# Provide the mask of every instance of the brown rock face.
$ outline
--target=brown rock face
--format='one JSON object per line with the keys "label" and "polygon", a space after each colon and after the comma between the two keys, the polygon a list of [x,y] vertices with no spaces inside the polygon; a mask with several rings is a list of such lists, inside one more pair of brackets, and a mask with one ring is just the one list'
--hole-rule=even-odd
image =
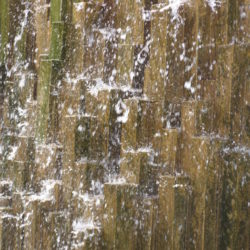
{"label": "brown rock face", "polygon": [[0,0],[0,250],[68,249],[77,250],[170,250],[187,249],[208,250],[249,249],[250,219],[249,215],[250,109],[250,0]]}

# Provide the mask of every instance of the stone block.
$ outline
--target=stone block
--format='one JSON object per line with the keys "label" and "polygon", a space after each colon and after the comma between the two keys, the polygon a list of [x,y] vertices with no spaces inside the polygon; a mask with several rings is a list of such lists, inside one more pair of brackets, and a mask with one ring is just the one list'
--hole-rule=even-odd
{"label": "stone block", "polygon": [[198,62],[197,71],[198,69],[197,76],[199,81],[208,80],[216,80],[216,72],[217,74],[216,67],[217,62],[216,55],[216,49],[215,45],[205,46],[198,49]]}
{"label": "stone block", "polygon": [[163,93],[166,86],[166,70],[167,64],[166,60],[167,56],[167,16],[166,11],[161,11],[162,6],[155,5],[151,11],[152,15],[151,20],[151,37],[150,52],[150,56],[149,63],[145,70],[144,92],[147,97],[152,100],[159,101],[164,97]]}
{"label": "stone block", "polygon": [[[171,9],[167,10],[167,15],[168,21],[167,25],[166,54],[166,82],[165,86],[166,92],[166,99],[168,102],[172,102],[172,100],[178,99],[183,97],[184,93],[184,84],[186,79],[184,77],[185,65],[184,60],[185,60],[184,33],[184,24],[174,17],[172,13]],[[183,18],[183,9],[182,7],[178,9],[177,14]]]}
{"label": "stone block", "polygon": [[184,55],[185,59],[184,64],[184,95],[186,99],[193,99],[195,95],[195,93],[197,86],[197,39],[196,39],[198,35],[198,11],[197,4],[193,3],[187,4],[189,3],[187,3],[183,5],[184,28],[184,46],[185,50]]}
{"label": "stone block", "polygon": [[137,209],[138,203],[137,198],[138,190],[136,185],[130,184],[105,184],[104,187],[105,204],[104,221],[103,227],[104,231],[104,239],[107,245],[107,249],[136,249],[137,235],[136,231],[137,225]]}
{"label": "stone block", "polygon": [[51,22],[48,22],[50,15],[50,7],[47,3],[42,3],[37,9],[34,15],[34,19],[36,34],[36,44],[37,50],[36,59],[35,66],[36,64],[36,69],[39,69],[40,60],[39,59],[42,54],[49,54],[50,47],[51,33],[52,29],[51,28]]}
{"label": "stone block", "polygon": [[243,139],[242,143],[245,145],[250,145],[250,85],[249,78],[246,83],[245,90],[244,94],[245,93],[246,93],[244,98],[245,102],[244,100],[245,106],[244,104],[244,109],[243,123]]}
{"label": "stone block", "polygon": [[156,232],[157,210],[158,212],[158,199],[155,197],[145,197],[147,198],[142,198],[140,201],[139,210],[140,214],[139,215],[138,238],[137,249],[144,249],[146,250],[155,249],[156,241],[157,237]]}
{"label": "stone block", "polygon": [[5,180],[1,180],[0,185],[0,194],[4,196],[11,196],[12,190],[12,182],[10,181]]}
{"label": "stone block", "polygon": [[223,178],[222,182],[223,188],[222,193],[221,220],[220,248],[227,248],[231,249],[236,248],[247,248],[249,245],[249,237],[248,235],[249,221],[248,217],[249,209],[247,194],[249,193],[248,177],[249,169],[248,165],[249,161],[249,155],[246,151],[242,150],[239,151],[237,148],[233,148],[227,152],[224,157],[223,172]]}
{"label": "stone block", "polygon": [[189,187],[189,182],[188,178],[181,176],[177,177],[171,176],[163,176],[160,178],[159,193],[159,222],[157,230],[157,234],[156,249],[183,249],[188,247],[189,236],[188,219],[188,212],[190,200]]}
{"label": "stone block", "polygon": [[15,144],[16,150],[14,160],[18,161],[29,162],[31,165],[34,158],[34,149],[35,151],[34,138],[32,137],[20,136],[16,138],[16,142]]}
{"label": "stone block", "polygon": [[138,151],[133,151],[133,150],[126,152],[123,153],[123,158],[121,159],[120,168],[120,173],[122,177],[124,177],[127,183],[135,184],[139,185],[140,191],[144,193],[146,193],[152,195],[157,193],[157,180],[159,168],[151,163],[150,162],[150,151],[142,150],[139,149]]}
{"label": "stone block", "polygon": [[215,128],[221,136],[228,136],[230,132],[229,130],[231,121],[231,116],[230,112],[232,92],[232,77],[234,50],[233,46],[222,46],[218,48],[218,69],[217,84],[215,102]]}
{"label": "stone block", "polygon": [[144,27],[143,18],[143,10],[144,2],[142,1],[129,1],[125,2],[120,0],[117,6],[117,28],[121,29],[120,39],[120,43],[124,42],[128,44],[143,44]]}
{"label": "stone block", "polygon": [[155,156],[154,161],[156,164],[161,166],[161,172],[164,174],[173,174],[177,169],[178,171],[179,164],[180,158],[179,160],[180,148],[180,132],[176,129],[164,129],[162,134],[158,134],[160,135],[154,137],[153,142],[153,147],[155,151]]}
{"label": "stone block", "polygon": [[7,81],[5,82],[4,97],[5,95],[3,106],[3,123],[4,127],[8,128],[13,132],[17,131],[18,129],[17,125],[20,120],[20,116],[18,110],[18,92],[16,86],[14,82]]}
{"label": "stone block", "polygon": [[[221,150],[226,142],[216,139],[211,140],[209,137],[194,137],[187,142],[189,146],[184,149],[182,157],[183,171],[189,175],[192,187],[192,197],[190,211],[191,216],[190,219],[190,237],[193,241],[189,241],[190,246],[199,248],[203,245],[213,248],[218,248],[218,236],[220,232],[220,225],[218,222],[218,218],[221,205],[222,186],[221,182],[222,172]],[[190,152],[192,152],[192,157],[190,157]]]}
{"label": "stone block", "polygon": [[228,14],[229,4],[230,1],[221,1],[220,5],[216,5],[213,12],[213,17],[214,21],[212,25],[213,25],[212,30],[213,28],[214,32],[215,41],[217,45],[221,45],[229,43],[228,30],[228,22],[229,18]]}
{"label": "stone block", "polygon": [[[34,152],[35,154],[34,138],[30,137],[30,138],[19,136],[20,137],[12,136],[6,136],[5,142],[10,143],[6,149],[5,147],[4,155],[5,159],[4,166],[6,170],[6,173],[8,173],[9,177],[13,177],[15,179],[14,183],[19,187],[22,187],[31,185],[34,165]],[[17,171],[17,173],[14,172]]]}
{"label": "stone block", "polygon": [[120,90],[111,90],[110,104],[109,125],[108,154],[109,173],[112,174],[119,173],[119,165],[121,150],[121,144],[122,124],[126,121],[127,117],[126,116],[128,111],[127,110],[125,105],[123,101],[124,92]]}
{"label": "stone block", "polygon": [[120,87],[124,86],[129,87],[127,86],[132,86],[132,84],[134,76],[134,63],[135,57],[134,55],[135,51],[135,47],[130,45],[128,45],[118,44],[117,53],[117,61],[115,77],[116,81],[116,85]]}
{"label": "stone block", "polygon": [[66,115],[63,120],[62,123],[61,131],[62,135],[62,139],[63,153],[64,151],[63,158],[63,164],[68,165],[73,165],[76,159],[75,157],[76,149],[76,144],[75,146],[76,138],[76,133],[77,123],[78,117],[75,115]]}
{"label": "stone block", "polygon": [[76,173],[78,173],[80,179],[78,183],[79,183],[79,190],[84,193],[87,192],[93,194],[99,194],[100,190],[97,188],[101,186],[104,181],[104,167],[100,164],[96,162],[76,162],[75,166],[76,170],[75,168]]}
{"label": "stone block", "polygon": [[110,108],[111,94],[112,93],[108,90],[105,89],[98,92],[97,95],[90,93],[86,96],[85,101],[86,113],[92,116],[96,117],[97,121],[104,124],[108,124]]}
{"label": "stone block", "polygon": [[121,141],[122,151],[125,151],[131,149],[136,149],[138,144],[137,140],[138,136],[138,122],[139,114],[138,116],[139,104],[139,100],[137,99],[126,99],[128,100],[124,100],[124,103],[126,108],[127,116],[127,120],[126,122],[122,124],[122,130]]}
{"label": "stone block", "polygon": [[90,136],[90,127],[92,123],[91,121],[91,117],[87,117],[89,116],[85,117],[82,117],[78,119],[75,129],[75,160],[79,160],[83,159],[87,157],[89,152]]}
{"label": "stone block", "polygon": [[234,59],[232,69],[232,78],[231,101],[231,128],[232,136],[235,141],[242,142],[243,140],[243,133],[244,121],[242,118],[242,112],[244,112],[244,96],[246,95],[245,90],[248,83],[249,85],[249,68],[246,66],[249,65],[249,55],[250,47],[247,45],[240,46],[236,45],[234,49]]}
{"label": "stone block", "polygon": [[[105,42],[103,34],[98,31],[93,31],[88,37],[88,41],[87,39],[84,43],[84,49],[83,66],[85,70],[84,69],[83,75],[86,82],[90,81],[89,85],[86,86],[90,87],[94,84],[92,83],[95,79],[100,81],[103,77],[105,72],[105,67],[104,63],[106,59],[105,58],[106,49],[105,46]],[[114,64],[114,58],[110,58],[110,59]],[[107,83],[106,80],[105,83]]]}
{"label": "stone block", "polygon": [[73,39],[74,40],[70,42],[72,54],[71,61],[72,59],[72,64],[71,66],[76,78],[77,78],[78,75],[82,73],[83,65],[84,53],[85,53],[84,49],[85,29],[85,16],[84,7],[81,9],[77,8],[83,6],[87,3],[81,2],[79,3],[74,3],[72,7],[73,7],[72,14],[72,22],[74,26],[72,27]]}
{"label": "stone block", "polygon": [[209,101],[193,101],[189,102],[184,102],[182,106],[181,116],[182,118],[182,122],[181,129],[182,127],[183,136],[191,136],[202,135],[207,134],[211,132],[213,128],[213,118],[214,112],[213,107]]}
{"label": "stone block", "polygon": [[109,28],[117,29],[118,33],[118,37],[119,43],[130,44],[132,45],[143,44],[144,40],[144,24],[143,15],[144,1],[135,1],[131,0],[127,1],[116,1],[112,0],[110,1],[106,1],[107,6],[106,15],[106,26]]}
{"label": "stone block", "polygon": [[32,111],[28,108],[32,105],[33,95],[35,83],[34,75],[27,73],[27,75],[20,76],[19,74],[14,77],[14,82],[5,82],[4,96],[5,96],[2,108],[3,110],[3,126],[12,130],[12,132],[17,132],[21,134],[25,134],[27,130],[27,122],[29,121],[29,117]]}
{"label": "stone block", "polygon": [[48,179],[59,179],[61,175],[62,167],[60,161],[62,157],[62,147],[55,144],[51,144],[45,145],[41,144],[36,146],[35,159],[35,164],[34,177],[32,177],[36,180],[33,182],[39,185],[40,185],[40,181]]}
{"label": "stone block", "polygon": [[215,42],[214,31],[214,16],[213,11],[206,1],[199,1],[198,5],[198,9],[199,27],[198,26],[200,36],[199,39],[199,43],[201,46],[205,46],[213,44]]}
{"label": "stone block", "polygon": [[28,165],[26,162],[10,160],[7,160],[5,163],[5,174],[9,179],[13,180],[13,188],[20,190],[22,190],[27,184],[29,179],[28,170]]}
{"label": "stone block", "polygon": [[103,249],[104,245],[103,238],[103,233],[101,228],[96,226],[92,226],[86,226],[85,228],[74,231],[73,240],[72,249],[77,250],[91,250],[91,249],[95,250],[99,250]]}
{"label": "stone block", "polygon": [[208,157],[208,161],[209,161],[208,165],[206,169],[206,187],[205,204],[204,235],[204,245],[208,249],[214,249],[219,248],[219,244],[221,229],[220,221],[217,219],[222,216],[221,211],[222,190],[223,186],[222,184],[223,176],[223,163],[221,151],[222,148],[225,147],[225,141],[218,139],[213,139],[211,142],[210,157]]}
{"label": "stone block", "polygon": [[[204,170],[208,163],[207,159],[209,155],[210,145],[210,139],[206,136],[196,136],[198,137],[193,137],[189,139],[187,144],[184,148],[186,149],[186,153],[185,153],[181,156],[183,161],[182,163],[183,167],[183,170],[190,176],[194,178],[198,175],[198,176],[203,174]],[[190,157],[190,152],[194,153],[194,157]],[[202,180],[202,178],[199,179]]]}
{"label": "stone block", "polygon": [[[22,242],[24,235],[23,229],[24,221],[24,217],[27,216],[23,214],[25,214],[24,205],[25,201],[24,203],[23,196],[19,193],[21,192],[14,192],[12,196],[13,201],[12,202],[12,207],[13,213],[16,217],[15,228],[15,235],[14,233],[15,240],[15,244],[14,249],[20,249],[22,246],[23,242]],[[25,216],[20,216],[22,214]]]}
{"label": "stone block", "polygon": [[228,30],[229,42],[236,42],[237,44],[248,43],[249,43],[249,36],[247,35],[248,31],[249,13],[248,9],[249,7],[249,3],[247,0],[243,0],[243,1],[238,0],[236,1],[229,1],[228,4]]}
{"label": "stone block", "polygon": [[[167,11],[163,11],[165,6],[167,5],[161,4],[153,4],[151,10],[151,36],[152,40],[151,44],[151,48],[155,48],[160,47],[162,52],[166,55],[166,46],[167,42],[166,40],[167,34],[167,30],[166,28],[168,24],[168,19],[169,17]],[[157,54],[158,55],[162,54],[159,51],[159,54],[152,53],[152,58],[157,58]]]}
{"label": "stone block", "polygon": [[18,96],[19,106],[20,104],[21,108],[25,108],[27,103],[31,102],[34,98],[34,90],[36,82],[36,78],[35,74],[27,72],[26,74],[26,72],[21,75],[17,75],[14,77],[16,85],[17,85]]}
{"label": "stone block", "polygon": [[139,184],[141,180],[141,173],[142,169],[141,169],[143,164],[147,164],[148,160],[149,157],[148,152],[140,152],[134,151],[129,152],[123,153],[123,157],[121,163],[120,170],[120,174],[125,178],[128,183]]}
{"label": "stone block", "polygon": [[43,248],[43,246],[47,246],[46,245],[48,238],[44,238],[46,237],[45,231],[46,229],[44,226],[47,224],[45,218],[45,213],[41,207],[41,204],[39,200],[35,200],[30,202],[29,203],[27,208],[26,208],[29,213],[27,219],[28,223],[24,226],[24,248],[26,249],[30,249]]}
{"label": "stone block", "polygon": [[90,220],[92,224],[96,226],[100,226],[103,222],[104,204],[104,198],[103,194],[95,195],[88,193],[84,193],[84,194],[79,192],[78,194],[76,193],[75,192],[73,200],[74,204],[73,211],[74,217],[73,215],[74,220],[80,220],[84,222],[90,222]]}
{"label": "stone block", "polygon": [[214,44],[221,45],[226,44],[228,41],[228,36],[227,32],[228,28],[228,1],[221,1],[221,3],[220,4],[216,4],[213,6],[204,1],[200,1],[199,6],[199,31],[200,35],[199,44],[204,45]]}
{"label": "stone block", "polygon": [[141,99],[139,103],[138,133],[138,142],[139,146],[144,147],[150,146],[151,142],[152,141],[154,136],[162,131],[163,127],[163,118],[162,120],[163,112],[163,104],[164,103],[145,100]]}
{"label": "stone block", "polygon": [[163,118],[163,127],[166,128],[179,128],[181,124],[181,100],[175,99],[176,100],[169,98],[171,99],[166,98],[164,104],[164,109]]}
{"label": "stone block", "polygon": [[11,207],[12,201],[11,197],[4,196],[0,196],[0,207]]}
{"label": "stone block", "polygon": [[[184,148],[181,155],[182,159],[183,171],[189,175],[192,186],[191,215],[190,222],[190,239],[193,239],[189,242],[193,248],[200,248],[204,243],[204,234],[203,230],[204,226],[205,201],[206,193],[206,170],[209,164],[209,160],[210,140],[206,137],[194,137],[189,140],[187,144]],[[190,156],[190,152],[194,152],[192,156]]]}
{"label": "stone block", "polygon": [[202,81],[199,81],[198,86],[197,84],[197,89],[196,96],[198,100],[203,100],[213,102],[214,99],[215,101],[217,90],[217,81],[215,80],[206,80]]}
{"label": "stone block", "polygon": [[[1,142],[1,165],[2,169],[6,169],[6,162],[9,160],[13,160],[15,156],[15,153],[16,147],[14,147],[14,146],[16,142],[16,136],[11,135],[7,135],[5,131],[4,130]],[[1,173],[2,175],[0,176],[4,177],[5,173],[3,170]]]}
{"label": "stone block", "polygon": [[69,216],[68,216],[67,212],[60,211],[52,212],[54,211],[50,212],[48,216],[49,224],[49,232],[47,244],[45,247],[48,249],[56,249],[65,247],[69,247],[70,243],[70,239],[69,237],[71,229],[72,229]]}
{"label": "stone block", "polygon": [[0,249],[14,249],[15,244],[15,240],[13,236],[14,233],[15,235],[15,220],[11,214],[4,214],[0,212]]}
{"label": "stone block", "polygon": [[[27,116],[24,117],[24,121],[21,127],[20,135],[22,136],[26,136],[33,137],[35,138],[36,128],[36,111],[37,105],[36,101],[33,101],[29,103],[28,102],[26,108],[27,112]],[[26,122],[27,121],[29,122]]]}
{"label": "stone block", "polygon": [[10,61],[14,59],[14,54],[11,48],[14,45],[15,41],[15,37],[18,32],[18,29],[20,29],[20,22],[19,18],[23,18],[22,13],[24,9],[24,7],[21,3],[20,1],[16,1],[12,0],[7,2],[2,0],[1,5],[1,28],[0,26],[1,32],[1,47],[0,58],[1,64],[8,60],[8,63],[12,64],[14,63]]}
{"label": "stone block", "polygon": [[37,124],[36,137],[38,141],[43,142],[48,138],[49,132],[57,130],[57,118],[58,112],[56,103],[57,99],[57,95],[55,95],[58,78],[58,71],[60,67],[60,61],[53,60],[41,59],[41,62],[39,74],[39,79],[37,89],[37,113],[38,111],[37,120]]}
{"label": "stone block", "polygon": [[250,40],[249,35],[250,30],[249,29],[249,22],[250,18],[249,9],[249,1],[237,1],[239,2],[239,6],[237,10],[237,18],[238,20],[236,26],[237,24],[237,35],[238,39],[237,39],[240,44],[245,43],[245,44],[249,43]]}
{"label": "stone block", "polygon": [[86,102],[86,112],[91,115],[95,117],[90,127],[90,157],[93,159],[100,159],[104,156],[107,156],[108,152],[109,134],[109,126],[110,108],[111,96],[110,91],[104,90],[98,93],[98,96],[91,96]]}
{"label": "stone block", "polygon": [[86,7],[88,4],[88,3],[81,1],[76,1],[78,2],[74,2],[72,6],[72,21],[75,26],[76,30],[77,28],[80,33],[83,31],[80,29],[83,29],[85,25],[86,11]]}
{"label": "stone block", "polygon": [[73,22],[76,26],[80,28],[80,27],[86,31],[90,31],[91,30],[97,26],[102,26],[104,25],[100,23],[101,19],[100,20],[102,13],[103,9],[102,8],[103,0],[99,0],[101,1],[94,1],[96,2],[90,1],[78,1],[74,3],[73,2],[72,8],[73,6]]}
{"label": "stone block", "polygon": [[145,1],[133,1],[133,12],[131,13],[132,17],[132,22],[131,27],[133,27],[133,34],[132,43],[136,45],[141,45],[145,43],[145,32],[144,34],[145,27],[144,12],[145,5]]}

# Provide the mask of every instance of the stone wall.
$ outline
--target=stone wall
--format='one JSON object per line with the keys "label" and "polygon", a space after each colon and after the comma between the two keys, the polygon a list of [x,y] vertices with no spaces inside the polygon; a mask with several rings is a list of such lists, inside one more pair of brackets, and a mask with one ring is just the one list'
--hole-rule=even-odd
{"label": "stone wall", "polygon": [[32,0],[0,0],[0,216],[0,249],[120,249],[162,250],[167,249],[249,249],[249,216],[250,76],[250,39],[249,34],[250,0]]}

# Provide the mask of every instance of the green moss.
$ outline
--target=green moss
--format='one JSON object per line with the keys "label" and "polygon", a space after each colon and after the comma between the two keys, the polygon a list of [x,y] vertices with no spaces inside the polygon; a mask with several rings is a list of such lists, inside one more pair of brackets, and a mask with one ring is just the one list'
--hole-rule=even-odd
{"label": "green moss", "polygon": [[51,21],[52,23],[62,21],[63,13],[62,11],[63,7],[63,0],[52,0],[51,3]]}
{"label": "green moss", "polygon": [[[49,124],[51,117],[50,111],[51,109],[51,104],[53,107],[53,104],[51,96],[51,91],[54,90],[58,80],[58,78],[60,75],[61,62],[57,60],[51,60],[46,58],[41,60],[40,66],[39,77],[40,81],[38,82],[37,93],[37,106],[38,108],[37,123],[36,138],[39,140],[44,141],[46,138],[48,134],[49,130]],[[55,115],[57,114],[53,114],[51,115]]]}
{"label": "green moss", "polygon": [[51,44],[50,57],[51,59],[55,59],[59,60],[62,59],[63,50],[64,44],[64,23],[62,22],[55,22],[57,23],[52,23],[52,31]]}
{"label": "green moss", "polygon": [[9,14],[8,16],[9,10],[9,5],[8,1],[4,0],[0,0],[1,18],[1,41],[0,56],[0,60],[2,64],[5,61],[6,57],[6,46],[8,42],[9,23]]}

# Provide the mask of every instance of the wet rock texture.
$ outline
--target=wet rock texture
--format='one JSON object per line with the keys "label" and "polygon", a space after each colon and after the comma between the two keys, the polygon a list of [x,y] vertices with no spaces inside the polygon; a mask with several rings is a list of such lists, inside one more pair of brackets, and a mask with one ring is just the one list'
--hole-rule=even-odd
{"label": "wet rock texture", "polygon": [[248,0],[46,0],[0,0],[0,179],[0,250],[23,249],[85,249],[151,250],[178,249],[249,249],[249,222],[250,102],[250,39],[249,34],[250,4]]}

